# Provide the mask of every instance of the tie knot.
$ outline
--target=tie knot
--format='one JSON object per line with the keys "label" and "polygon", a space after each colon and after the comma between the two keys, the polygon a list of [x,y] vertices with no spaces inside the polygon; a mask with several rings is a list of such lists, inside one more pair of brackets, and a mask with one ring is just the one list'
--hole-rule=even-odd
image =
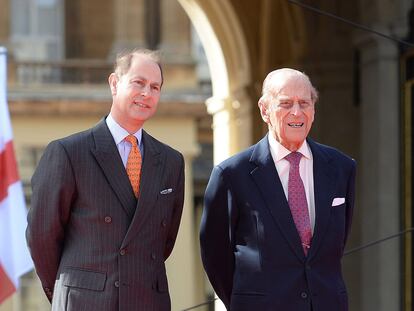
{"label": "tie knot", "polygon": [[137,146],[137,140],[135,136],[130,134],[131,135],[126,136],[124,140],[129,142],[129,144],[130,142],[132,146],[135,147]]}
{"label": "tie knot", "polygon": [[290,164],[292,165],[299,165],[300,160],[302,156],[303,155],[299,152],[292,152],[284,158],[291,163]]}

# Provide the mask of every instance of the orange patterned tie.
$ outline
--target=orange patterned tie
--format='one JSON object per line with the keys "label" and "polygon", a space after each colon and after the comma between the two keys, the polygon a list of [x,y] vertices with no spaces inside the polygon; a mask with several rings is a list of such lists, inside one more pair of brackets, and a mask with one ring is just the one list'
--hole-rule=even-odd
{"label": "orange patterned tie", "polygon": [[137,144],[137,138],[133,135],[129,135],[124,139],[131,143],[132,147],[127,159],[126,170],[132,186],[134,193],[137,199],[139,196],[140,178],[142,159],[141,154]]}

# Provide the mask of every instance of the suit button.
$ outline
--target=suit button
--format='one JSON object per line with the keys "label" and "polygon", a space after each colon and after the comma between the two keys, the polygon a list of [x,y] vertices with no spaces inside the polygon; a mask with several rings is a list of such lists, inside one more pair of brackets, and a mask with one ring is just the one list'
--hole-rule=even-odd
{"label": "suit button", "polygon": [[118,288],[119,288],[119,283],[120,285],[119,281],[115,281],[114,286]]}
{"label": "suit button", "polygon": [[301,298],[306,299],[308,296],[306,292],[302,292],[301,294]]}
{"label": "suit button", "polygon": [[167,221],[164,219],[162,222],[162,226],[165,227],[167,226]]}
{"label": "suit button", "polygon": [[310,265],[306,265],[306,269],[309,270],[311,270],[311,266]]}
{"label": "suit button", "polygon": [[121,249],[120,251],[120,255],[123,256],[126,254],[126,249]]}
{"label": "suit button", "polygon": [[108,224],[112,222],[112,218],[110,216],[106,216],[104,219],[105,223],[109,223]]}
{"label": "suit button", "polygon": [[156,255],[157,254],[153,253],[152,252],[151,257],[154,261],[156,259]]}

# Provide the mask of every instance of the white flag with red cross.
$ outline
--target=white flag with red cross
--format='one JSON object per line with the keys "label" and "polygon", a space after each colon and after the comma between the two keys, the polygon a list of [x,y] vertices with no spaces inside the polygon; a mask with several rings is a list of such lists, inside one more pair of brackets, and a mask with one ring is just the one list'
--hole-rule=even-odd
{"label": "white flag with red cross", "polygon": [[25,238],[25,230],[27,225],[25,204],[22,184],[19,177],[16,159],[13,146],[13,140],[11,124],[7,101],[7,52],[5,48],[0,47],[0,304],[10,296],[17,290],[18,286],[19,277],[33,268],[33,264],[28,250]]}

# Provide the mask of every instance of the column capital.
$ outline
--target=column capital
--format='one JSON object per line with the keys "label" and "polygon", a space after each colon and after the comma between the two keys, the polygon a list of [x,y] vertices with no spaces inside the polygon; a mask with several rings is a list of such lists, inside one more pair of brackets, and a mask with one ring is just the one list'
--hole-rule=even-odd
{"label": "column capital", "polygon": [[231,108],[230,102],[231,102],[229,97],[224,98],[216,96],[211,96],[213,97],[208,98],[205,103],[206,103],[208,113],[212,115]]}
{"label": "column capital", "polygon": [[223,110],[231,109],[237,114],[246,112],[251,111],[251,100],[252,98],[251,93],[248,87],[243,86],[232,90],[231,95],[226,97],[214,96],[211,97],[206,100],[206,104],[208,113],[213,115]]}
{"label": "column capital", "polygon": [[[398,47],[398,42],[371,32],[366,31],[362,31],[354,34],[352,40],[355,46],[362,48],[368,46],[393,46]],[[373,23],[368,27],[371,29],[395,39],[403,39],[407,34],[408,30],[408,26],[401,21],[397,21],[391,24],[380,23],[380,22]]]}
{"label": "column capital", "polygon": [[[381,59],[397,59],[399,55],[399,43],[386,38],[381,37],[377,35],[370,33],[366,33],[354,37],[355,46],[360,50],[361,54],[361,65],[378,62]],[[380,31],[383,33],[388,34],[387,30],[383,27]]]}

